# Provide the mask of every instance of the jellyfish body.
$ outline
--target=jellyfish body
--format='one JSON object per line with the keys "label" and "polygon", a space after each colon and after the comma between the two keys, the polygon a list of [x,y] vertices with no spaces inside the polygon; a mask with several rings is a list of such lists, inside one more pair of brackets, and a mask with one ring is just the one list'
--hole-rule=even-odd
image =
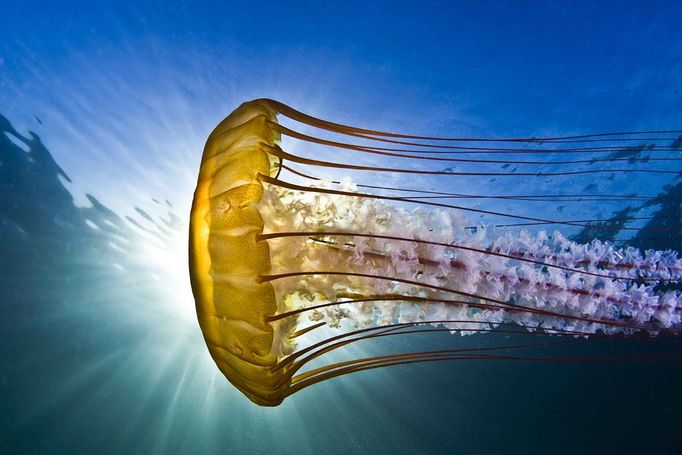
{"label": "jellyfish body", "polygon": [[192,288],[195,296],[198,319],[211,355],[226,378],[255,402],[262,405],[275,405],[282,401],[281,390],[286,389],[288,383],[282,380],[282,372],[272,372],[278,360],[271,352],[274,333],[264,316],[276,313],[276,305],[272,284],[259,282],[259,275],[269,272],[270,265],[268,242],[257,241],[256,236],[262,232],[263,221],[256,205],[262,196],[263,187],[258,178],[259,173],[269,175],[272,167],[269,155],[262,149],[262,143],[273,145],[275,138],[264,119],[275,117],[267,107],[256,104],[245,104],[219,124],[207,141],[203,157],[191,214],[190,229],[190,267]]}
{"label": "jellyfish body", "polygon": [[[200,325],[210,353],[224,376],[257,405],[277,406],[286,396],[322,380],[356,371],[406,363],[475,358],[466,350],[409,353],[350,360],[300,372],[306,363],[358,340],[401,334],[422,325],[460,333],[488,332],[506,323],[526,331],[579,337],[646,331],[653,333],[678,331],[682,301],[678,290],[658,291],[657,284],[680,282],[682,265],[675,252],[644,252],[631,248],[618,249],[606,242],[575,243],[558,234],[503,234],[490,239],[485,227],[472,228],[463,211],[500,214],[428,199],[454,197],[449,193],[416,190],[405,196],[406,188],[356,184],[349,179],[324,180],[290,167],[287,162],[320,169],[449,176],[470,174],[448,170],[422,170],[416,166],[387,168],[302,157],[285,152],[279,145],[281,135],[316,144],[357,152],[420,160],[450,160],[419,153],[412,148],[394,148],[393,144],[414,145],[411,141],[423,138],[385,133],[339,125],[310,117],[273,100],[257,100],[243,104],[214,129],[205,147],[191,215],[190,232],[190,274]],[[277,113],[319,129],[361,140],[361,145],[301,134],[277,123]],[[323,326],[338,331],[297,350],[297,339]],[[305,180],[301,184],[279,178],[282,169]],[[501,214],[526,221],[571,224],[533,217]],[[365,145],[366,141],[379,141],[389,146]]]}

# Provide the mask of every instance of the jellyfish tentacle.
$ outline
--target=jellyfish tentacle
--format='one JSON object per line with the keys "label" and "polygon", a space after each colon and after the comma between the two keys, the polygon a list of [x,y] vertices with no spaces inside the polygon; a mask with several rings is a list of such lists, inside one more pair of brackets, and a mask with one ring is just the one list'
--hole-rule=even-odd
{"label": "jellyfish tentacle", "polygon": [[656,169],[629,169],[625,168],[603,169],[590,169],[563,171],[539,172],[472,172],[450,171],[427,170],[411,169],[395,167],[391,167],[363,166],[339,162],[334,162],[300,157],[283,151],[279,146],[271,146],[269,152],[280,158],[302,164],[312,165],[331,168],[354,170],[375,171],[403,174],[436,175],[468,177],[481,176],[510,177],[538,177],[569,176],[599,174],[623,173],[661,174],[676,175],[680,174],[681,170]]}
{"label": "jellyfish tentacle", "polygon": [[[404,329],[428,324],[435,325],[457,323],[463,323],[469,325],[492,325],[493,321],[445,320],[433,320],[430,321],[399,323],[360,329],[335,336],[319,342],[292,354],[281,361],[277,368],[287,368],[288,374],[292,376],[305,365],[316,358],[340,348],[359,341],[387,336],[399,335],[405,333]],[[541,329],[541,327],[535,327],[514,325],[518,328],[524,328],[528,330],[523,332],[516,330],[501,330],[497,328],[486,328],[458,329],[458,331],[493,332],[499,334],[518,333],[529,334],[542,334],[533,330]],[[485,348],[461,348],[457,350],[463,352],[484,350],[507,349],[509,345]],[[545,341],[544,343],[557,344],[577,342],[576,338],[559,340]],[[559,333],[584,336],[582,332],[569,331],[565,332],[559,331]],[[427,332],[436,332],[445,330],[452,331],[451,329],[445,329],[429,328]]]}
{"label": "jellyfish tentacle", "polygon": [[[505,301],[494,298],[449,288],[438,286],[423,282],[396,277],[386,277],[354,272],[324,271],[315,270],[317,271],[305,271],[291,272],[269,275],[261,275],[259,279],[262,282],[269,282],[286,278],[302,276],[322,275],[333,276],[345,276],[367,278],[399,282],[410,285],[458,295],[478,300],[488,301],[492,304],[491,308],[500,309],[509,309],[551,317],[555,317],[565,320],[567,319],[601,325],[628,329],[647,330],[665,330],[662,328],[622,321],[603,319],[598,319],[575,315],[569,315],[548,310],[516,304],[509,303]],[[676,329],[670,329],[675,333],[679,330]]]}
{"label": "jellyfish tentacle", "polygon": [[[649,281],[658,282],[677,282],[682,281],[682,261],[677,261],[671,264],[663,264],[657,263],[658,267],[663,266],[671,270],[667,273],[677,273],[673,277],[669,278],[634,276],[624,276],[604,274],[578,268],[560,265],[556,263],[546,262],[552,258],[546,257],[542,260],[538,260],[531,257],[525,257],[521,253],[513,254],[507,254],[487,248],[480,248],[454,243],[432,241],[418,238],[401,237],[389,235],[356,232],[334,231],[296,231],[294,232],[284,232],[264,233],[257,236],[259,240],[267,240],[286,237],[336,236],[346,236],[361,237],[418,243],[422,244],[439,246],[478,253],[525,262],[550,268],[554,268],[568,272],[582,274],[602,278],[636,281],[645,282]],[[623,269],[635,269],[639,272],[649,271],[634,263],[610,263],[601,261],[597,264],[604,267]]]}
{"label": "jellyfish tentacle", "polygon": [[[626,218],[590,219],[568,220],[551,220],[523,223],[514,223],[496,224],[492,226],[497,228],[506,227],[520,227],[535,226],[551,224],[560,224],[573,226],[588,227],[592,229],[603,230],[643,231],[641,228],[636,228],[613,226],[604,226],[594,225],[591,223],[604,222],[621,222],[639,220],[649,220],[653,218],[652,216],[643,216],[639,217],[631,216]],[[525,200],[525,197],[511,196],[486,196],[462,195],[451,193],[429,191],[410,189],[405,189],[371,185],[356,184],[356,187],[376,189],[383,189],[402,192],[403,191],[410,191],[429,194],[434,194],[451,195],[455,197],[468,198],[512,199],[519,200]],[[627,200],[682,200],[678,198],[640,197],[608,195],[607,197],[612,197]],[[281,167],[297,175],[315,180],[320,180],[320,179],[295,170],[285,165]],[[667,228],[657,228],[647,227],[646,232],[673,232],[675,229]],[[401,196],[400,199],[409,202],[419,203],[419,197],[405,196]],[[376,196],[381,197],[386,195],[367,193],[357,193],[356,195],[361,196],[372,197]],[[583,197],[575,196],[576,200],[590,200]],[[534,200],[539,200],[539,197],[531,196],[525,196]],[[467,229],[477,229],[477,226],[468,226]],[[455,206],[463,210],[467,210],[467,207]],[[561,202],[573,201],[569,199],[562,199]],[[331,183],[339,184],[341,181],[331,181]],[[280,178],[275,180],[283,182]],[[498,216],[505,216],[506,214],[500,214]],[[556,197],[567,197],[562,195]]]}
{"label": "jellyfish tentacle", "polygon": [[556,141],[570,139],[579,139],[594,138],[614,136],[623,136],[653,134],[681,134],[682,130],[671,129],[667,130],[632,131],[599,133],[545,137],[511,138],[486,138],[446,137],[424,136],[401,134],[368,129],[351,126],[320,119],[297,110],[285,104],[275,100],[266,98],[253,101],[263,103],[269,106],[275,111],[285,116],[298,121],[332,131],[346,132],[350,132],[372,136],[389,137],[426,140],[439,141],[472,141],[476,142],[483,141],[496,142],[494,141],[511,142],[541,142]]}
{"label": "jellyfish tentacle", "polygon": [[[291,340],[292,339],[297,338],[325,325],[327,325],[326,324],[327,323],[324,321],[317,323],[299,330],[298,330],[290,335]],[[272,321],[272,318],[268,320]]]}
{"label": "jellyfish tentacle", "polygon": [[665,353],[654,356],[631,355],[627,356],[575,357],[563,357],[484,355],[448,354],[430,356],[427,352],[412,354],[396,355],[389,359],[374,359],[370,358],[362,359],[353,364],[319,374],[294,383],[286,392],[288,396],[310,386],[326,380],[357,372],[386,367],[428,362],[464,360],[490,360],[557,363],[595,363],[618,362],[647,361],[657,361],[661,358],[679,358],[681,353]]}
{"label": "jellyfish tentacle", "polygon": [[[420,153],[449,153],[447,152],[433,152],[416,150],[366,146],[323,139],[301,133],[274,122],[268,122],[272,129],[286,136],[312,143],[364,153],[417,160],[479,164],[508,164],[531,165],[554,165],[577,164],[592,164],[606,162],[628,162],[673,161],[682,161],[682,158],[676,157],[620,158],[616,157],[606,158],[595,158],[575,160],[556,160],[534,161],[515,160],[456,158],[448,158],[429,156]],[[416,155],[405,152],[418,153]]]}
{"label": "jellyfish tentacle", "polygon": [[[558,220],[553,220],[494,211],[441,203],[427,201],[413,200],[407,198],[372,194],[337,190],[316,187],[312,188],[298,185],[264,175],[259,175],[260,180],[271,185],[275,185],[292,190],[304,191],[362,198],[367,198],[401,202],[405,202],[434,207],[460,210],[463,211],[497,216],[530,221],[545,224],[564,225],[582,227],[586,227],[603,230],[640,230],[636,228],[604,226],[596,226],[589,224]],[[671,229],[667,229],[666,232],[671,232]]]}
{"label": "jellyfish tentacle", "polygon": [[[383,141],[397,144],[418,147],[434,148],[437,150],[425,150],[409,148],[391,148],[365,145],[361,147],[373,150],[379,150],[418,153],[424,153],[440,155],[516,155],[571,154],[611,154],[631,151],[632,146],[599,146],[572,148],[531,148],[489,147],[459,146],[450,146],[415,143],[396,141]],[[647,148],[647,152],[662,152],[666,153],[679,152],[679,148],[672,145],[652,145]],[[352,134],[351,136],[372,140],[376,140],[376,138]],[[676,138],[672,138],[659,139],[673,142]],[[614,140],[628,140],[619,138]],[[649,139],[641,139],[642,142]]]}
{"label": "jellyfish tentacle", "polygon": [[[544,332],[544,328],[537,326],[527,326],[514,324],[512,329],[507,330],[492,326],[496,324],[492,321],[484,321],[474,322],[466,320],[443,320],[441,321],[426,321],[418,323],[406,323],[375,327],[364,331],[351,332],[345,335],[361,335],[354,338],[338,340],[333,343],[327,341],[319,343],[313,346],[306,352],[307,356],[298,359],[291,365],[289,373],[294,374],[309,362],[323,355],[350,344],[371,339],[415,333],[421,333],[454,332],[450,328],[436,328],[409,330],[405,329],[426,324],[444,324],[461,323],[473,325],[491,325],[487,328],[476,327],[472,328],[458,328],[457,332],[466,332],[481,333],[488,332],[500,335],[505,334],[517,334],[545,336],[547,333],[587,337],[587,332],[560,330],[554,332]],[[502,350],[538,346],[537,342],[515,345],[507,345],[478,348],[460,348],[455,350],[450,349],[444,351],[448,352],[473,352],[491,350]],[[564,339],[541,342],[542,345],[553,345],[578,342],[577,338]],[[436,353],[440,351],[423,351],[429,354]],[[320,367],[326,369],[330,366]],[[538,331],[543,328],[543,332]],[[391,356],[382,356],[388,358]],[[321,349],[316,351],[313,349]]]}
{"label": "jellyfish tentacle", "polygon": [[[355,185],[360,188],[367,188],[387,190],[399,192],[408,192],[418,194],[432,194],[434,198],[443,197],[483,199],[539,200],[544,198],[551,199],[558,199],[563,200],[567,198],[573,202],[578,198],[583,199],[586,195],[574,194],[551,194],[519,195],[491,195],[469,194],[455,193],[440,191],[433,191],[416,189],[412,188],[394,187],[362,184],[356,182]],[[608,195],[598,194],[591,194],[590,197],[603,199],[607,198],[633,200],[648,200],[659,199],[654,196],[640,196],[609,194]],[[320,178],[302,172],[283,164],[279,164],[282,168],[296,175],[313,180],[320,181]],[[340,180],[331,180],[331,183],[338,184],[342,184]],[[665,200],[682,200],[682,198],[668,198]],[[417,198],[417,196],[410,196],[411,200]]]}

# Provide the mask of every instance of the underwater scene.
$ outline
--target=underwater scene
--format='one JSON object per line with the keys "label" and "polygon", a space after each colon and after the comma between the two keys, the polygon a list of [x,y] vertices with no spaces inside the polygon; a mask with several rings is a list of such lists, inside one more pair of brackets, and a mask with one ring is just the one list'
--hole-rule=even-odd
{"label": "underwater scene", "polygon": [[28,2],[1,5],[0,37],[0,453],[317,454],[680,453],[682,406],[682,77],[682,6],[674,2],[258,2]]}

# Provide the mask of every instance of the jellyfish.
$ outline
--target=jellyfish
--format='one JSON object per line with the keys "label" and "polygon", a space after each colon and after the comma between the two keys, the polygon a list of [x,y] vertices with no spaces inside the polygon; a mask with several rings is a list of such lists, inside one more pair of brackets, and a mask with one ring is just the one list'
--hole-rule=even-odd
{"label": "jellyfish", "polygon": [[[628,194],[557,194],[558,185],[544,186],[541,194],[477,194],[466,191],[468,179],[514,178],[518,182],[552,182],[551,178],[611,177],[615,174],[676,175],[680,171],[650,167],[680,160],[673,155],[640,157],[629,143],[638,140],[663,141],[679,131],[607,133],[580,136],[498,139],[446,138],[389,133],[329,122],[303,113],[275,100],[260,99],[244,103],[221,122],[208,137],[201,162],[190,220],[190,273],[198,320],[210,355],[225,378],[257,405],[276,406],[287,397],[318,382],[358,371],[412,363],[477,359],[534,359],[506,350],[452,349],[397,353],[331,362],[308,369],[314,359],[319,364],[331,353],[359,341],[429,331],[448,331],[454,334],[513,332],[554,336],[565,340],[647,334],[677,334],[681,324],[682,299],[676,284],[682,280],[682,262],[673,250],[645,250],[608,241],[577,242],[562,234],[560,227],[604,232],[638,230],[622,223],[548,216],[544,214],[499,210],[481,205],[487,201],[522,201],[532,208],[543,201],[570,204],[582,200],[617,201],[638,199]],[[675,152],[675,147],[658,144],[646,149],[654,152]],[[547,225],[556,230],[530,233],[525,226]],[[667,226],[662,232],[679,236],[679,227]],[[479,221],[482,216],[498,220],[495,226]],[[282,144],[294,141],[293,149]]]}

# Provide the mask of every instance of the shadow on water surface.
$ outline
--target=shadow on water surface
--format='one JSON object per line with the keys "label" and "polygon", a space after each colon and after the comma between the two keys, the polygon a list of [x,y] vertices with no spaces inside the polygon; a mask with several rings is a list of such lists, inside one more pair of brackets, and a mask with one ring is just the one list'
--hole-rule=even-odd
{"label": "shadow on water surface", "polygon": [[[341,403],[352,409],[326,408],[319,402],[301,415],[301,423],[288,414],[286,426],[269,418],[279,411],[243,407],[237,420],[227,410],[215,415],[215,428],[197,417],[197,401],[209,401],[211,394],[202,389],[200,398],[181,396],[189,387],[186,372],[195,364],[188,346],[201,344],[198,327],[177,325],[163,307],[170,295],[160,290],[168,280],[146,262],[144,247],[168,250],[174,234],[185,228],[169,202],[161,198],[149,202],[168,215],[159,218],[137,206],[134,216],[121,217],[89,194],[90,207],[76,207],[66,185],[70,180],[37,135],[22,136],[0,115],[0,292],[1,329],[0,418],[0,451],[33,453],[170,452],[196,453],[195,446],[229,453],[240,442],[264,449],[278,443],[281,450],[321,447],[318,453],[338,453],[343,446],[382,453],[397,452],[451,453],[454,447],[465,453],[536,453],[543,449],[554,453],[659,451],[675,453],[682,445],[676,436],[682,413],[682,367],[677,362],[594,365],[546,365],[496,362],[437,365],[391,370],[402,388],[390,390],[372,374],[352,378],[364,392]],[[672,218],[679,224],[682,184],[673,184],[647,205],[659,208],[648,223],[665,226]],[[680,238],[638,235],[632,242],[640,248],[680,248]],[[643,346],[636,340],[618,340],[618,347],[646,352],[671,348],[664,343]],[[349,391],[332,381],[314,390],[345,394]],[[213,441],[194,441],[201,436],[201,422],[214,429]],[[629,208],[615,215],[613,223],[622,223],[639,209]],[[255,421],[271,424],[264,437],[256,438]],[[490,338],[474,336],[460,339],[462,343],[491,343]],[[450,335],[438,338],[431,348],[449,347]],[[577,236],[587,241],[597,236],[588,228]],[[310,426],[308,439],[290,428]],[[359,403],[363,396],[372,396],[378,403]],[[415,390],[397,399],[395,393]],[[451,416],[442,415],[442,409],[452,410]],[[606,344],[602,354],[615,346]]]}
{"label": "shadow on water surface", "polygon": [[[65,409],[75,413],[89,398],[67,390],[80,388],[98,390],[97,385],[110,380],[102,370],[81,374],[85,366],[101,364],[106,358],[144,342],[152,335],[144,333],[145,320],[160,305],[142,305],[155,297],[149,284],[162,279],[138,256],[155,251],[167,251],[175,233],[184,228],[168,201],[149,201],[168,213],[163,218],[153,217],[139,207],[135,207],[136,217],[121,218],[92,195],[85,195],[91,206],[78,208],[65,184],[72,181],[55,161],[39,137],[32,132],[26,137],[17,132],[6,118],[0,115],[0,252],[0,307],[3,316],[0,325],[0,354],[2,361],[0,380],[0,448],[31,452],[55,449],[53,442],[61,437],[68,439],[68,427],[74,415],[63,416]],[[90,448],[97,444],[96,438],[71,445],[76,451]],[[154,316],[162,321],[170,316],[161,313]],[[66,425],[57,431],[55,421]]]}
{"label": "shadow on water surface", "polygon": [[[614,213],[612,217],[584,228],[570,239],[580,243],[585,243],[595,239],[612,242],[622,246],[629,245],[643,250],[652,249],[661,251],[671,249],[682,252],[682,237],[675,229],[682,221],[682,185],[679,174],[674,181],[664,187],[662,192],[641,204],[633,204]],[[652,150],[652,146],[644,144],[637,146],[630,147],[612,154],[608,158],[627,158],[633,160],[644,160],[650,157],[645,152]],[[630,222],[639,219],[648,220],[636,234],[625,242],[620,242],[616,240],[622,229]],[[682,151],[682,135],[669,144],[671,150],[677,152]],[[638,218],[638,213],[657,208],[650,216]],[[593,184],[595,188],[586,188],[586,190],[597,190],[597,185]]]}

